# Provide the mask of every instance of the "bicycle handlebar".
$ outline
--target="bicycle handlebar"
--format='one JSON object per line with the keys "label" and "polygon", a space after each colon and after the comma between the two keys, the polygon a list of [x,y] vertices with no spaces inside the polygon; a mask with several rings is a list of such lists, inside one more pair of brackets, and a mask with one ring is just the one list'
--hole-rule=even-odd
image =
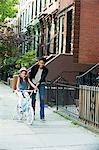
{"label": "bicycle handlebar", "polygon": [[35,90],[14,90],[15,93],[20,92],[29,92],[31,93]]}

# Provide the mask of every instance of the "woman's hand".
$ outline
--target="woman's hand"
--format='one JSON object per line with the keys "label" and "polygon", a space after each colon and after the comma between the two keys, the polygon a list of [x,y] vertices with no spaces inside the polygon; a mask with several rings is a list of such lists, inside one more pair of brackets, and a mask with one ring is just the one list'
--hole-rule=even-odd
{"label": "woman's hand", "polygon": [[34,87],[35,91],[39,91],[38,87],[36,86]]}

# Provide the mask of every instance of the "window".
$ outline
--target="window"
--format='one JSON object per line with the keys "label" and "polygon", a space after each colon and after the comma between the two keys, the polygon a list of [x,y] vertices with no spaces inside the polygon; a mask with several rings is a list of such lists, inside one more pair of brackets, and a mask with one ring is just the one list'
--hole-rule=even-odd
{"label": "window", "polygon": [[28,24],[30,21],[30,6],[29,4],[28,13]]}
{"label": "window", "polygon": [[33,42],[33,48],[35,51],[36,47],[36,31],[34,29],[33,34],[34,35]]}
{"label": "window", "polygon": [[25,20],[25,27],[27,24],[27,10],[26,8]]}
{"label": "window", "polygon": [[64,17],[62,17],[62,35],[61,48],[61,53],[63,53],[63,47],[64,35]]}
{"label": "window", "polygon": [[56,35],[57,33],[58,23],[58,19],[56,17],[54,21],[55,27],[55,32],[54,30],[55,35],[54,42],[54,54],[56,54],[56,49],[57,39]]}
{"label": "window", "polygon": [[51,34],[50,36],[51,26],[49,18],[48,21],[47,20],[48,24],[47,39],[47,55],[49,55],[50,51],[50,38]]}
{"label": "window", "polygon": [[71,10],[67,12],[67,30],[66,43],[66,53],[71,53],[71,48],[72,34],[72,10]]}
{"label": "window", "polygon": [[32,2],[32,10],[31,19],[33,19],[34,7],[34,2]]}
{"label": "window", "polygon": [[25,16],[23,11],[23,22],[22,20],[23,23],[22,24],[24,29],[25,23]]}
{"label": "window", "polygon": [[22,20],[22,14],[20,17],[20,32],[22,29],[22,25],[23,27]]}
{"label": "window", "polygon": [[40,13],[42,10],[42,0],[40,0]]}
{"label": "window", "polygon": [[47,1],[48,0],[44,0],[44,7],[46,7]]}
{"label": "window", "polygon": [[63,15],[60,19],[60,33],[59,40],[60,38],[59,43],[59,53],[63,53],[63,49],[64,39],[64,17]]}
{"label": "window", "polygon": [[35,11],[35,16],[37,16],[37,0],[36,0]]}
{"label": "window", "polygon": [[37,46],[37,57],[39,57],[39,52],[40,48],[39,50],[40,37],[40,27],[38,25],[38,33]]}

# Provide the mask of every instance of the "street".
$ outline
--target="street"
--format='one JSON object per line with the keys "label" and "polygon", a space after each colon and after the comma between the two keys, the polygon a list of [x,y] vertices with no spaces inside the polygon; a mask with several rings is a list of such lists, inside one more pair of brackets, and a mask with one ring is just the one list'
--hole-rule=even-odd
{"label": "street", "polygon": [[13,93],[12,89],[4,84],[0,83],[0,150],[99,150],[99,135],[92,133],[86,129],[77,125],[75,125],[70,121],[63,118],[57,114],[56,114],[49,108],[45,108],[46,116],[46,121],[44,122],[40,121],[39,116],[39,110],[37,106],[36,115],[36,120],[34,121],[32,126],[28,125],[27,124],[23,122],[19,122],[16,118],[16,109],[17,97],[15,93]]}

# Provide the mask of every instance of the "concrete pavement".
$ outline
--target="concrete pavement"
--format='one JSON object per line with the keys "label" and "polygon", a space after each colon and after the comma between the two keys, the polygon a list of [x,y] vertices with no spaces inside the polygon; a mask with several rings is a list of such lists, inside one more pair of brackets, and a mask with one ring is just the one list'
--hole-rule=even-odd
{"label": "concrete pavement", "polygon": [[53,112],[53,111],[48,108],[46,108],[46,122],[41,122],[39,119],[39,111],[38,106],[37,104],[36,119],[32,126],[25,124],[27,123],[17,121],[16,118],[16,107],[17,97],[12,91],[9,87],[3,84],[0,84],[0,150],[99,150],[99,135],[94,134],[87,130],[82,127],[75,125],[72,124],[71,121],[66,120]]}

